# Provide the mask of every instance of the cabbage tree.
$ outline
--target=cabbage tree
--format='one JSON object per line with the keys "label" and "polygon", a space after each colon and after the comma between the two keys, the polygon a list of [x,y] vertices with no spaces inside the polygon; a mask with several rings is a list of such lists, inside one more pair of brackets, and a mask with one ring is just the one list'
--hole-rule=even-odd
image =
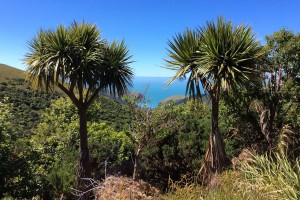
{"label": "cabbage tree", "polygon": [[211,101],[211,130],[208,147],[205,156],[205,161],[201,171],[206,175],[222,171],[226,165],[227,161],[224,144],[218,125],[219,105],[220,97],[222,92],[234,91],[233,89],[237,87],[241,87],[252,82],[258,75],[257,65],[259,60],[263,54],[262,47],[256,39],[250,27],[242,25],[236,26],[221,17],[219,17],[216,23],[212,21],[194,31],[187,31],[182,34],[178,34],[173,40],[168,42],[169,50],[168,50],[170,59],[166,60],[169,68],[177,72],[170,81],[171,84],[174,80],[184,78],[188,76],[187,88],[193,95],[197,90],[197,84],[201,83],[205,91],[209,94]]}
{"label": "cabbage tree", "polygon": [[57,87],[68,96],[77,108],[79,116],[80,134],[80,151],[77,170],[77,182],[79,190],[84,191],[87,189],[84,183],[84,178],[91,178],[90,159],[88,145],[87,122],[87,111],[101,91],[108,91],[113,95],[123,95],[132,83],[133,72],[129,65],[131,62],[131,56],[123,40],[119,43],[115,41],[110,43],[101,38],[100,31],[95,25],[91,24],[75,22],[67,27],[60,25],[57,29],[41,30],[38,33],[29,43],[29,53],[26,54],[25,63],[28,67],[28,79],[35,86],[48,90],[52,90]]}

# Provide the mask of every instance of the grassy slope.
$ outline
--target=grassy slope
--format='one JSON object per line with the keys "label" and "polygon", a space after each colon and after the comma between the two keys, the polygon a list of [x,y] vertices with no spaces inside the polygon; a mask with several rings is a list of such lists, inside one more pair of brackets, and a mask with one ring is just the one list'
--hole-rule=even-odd
{"label": "grassy slope", "polygon": [[176,96],[172,96],[165,99],[160,102],[160,103],[165,104],[167,104],[171,102],[172,101],[176,104],[174,105],[179,104],[185,102],[186,102],[187,98],[183,95],[174,95]]}
{"label": "grassy slope", "polygon": [[[176,96],[172,96],[165,99],[160,102],[162,104],[168,104],[172,101],[173,101],[175,105],[180,105],[178,104],[186,103],[188,99],[186,96],[182,95],[174,95]],[[209,105],[210,105],[209,102],[209,97],[204,95],[202,97],[203,102]]]}
{"label": "grassy slope", "polygon": [[25,79],[25,72],[22,70],[3,64],[0,64],[0,82],[6,82],[8,78],[9,79]]}

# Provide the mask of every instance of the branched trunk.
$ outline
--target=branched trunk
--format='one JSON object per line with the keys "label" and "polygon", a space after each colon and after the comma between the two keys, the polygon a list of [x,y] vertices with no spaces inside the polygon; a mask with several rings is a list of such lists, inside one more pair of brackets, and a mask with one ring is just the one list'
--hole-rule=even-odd
{"label": "branched trunk", "polygon": [[227,161],[223,139],[218,127],[218,123],[219,103],[219,99],[218,95],[211,95],[212,106],[211,121],[211,132],[210,134],[208,147],[205,154],[205,158],[204,163],[201,169],[200,168],[200,172],[204,179],[204,181],[209,181],[210,177],[215,173],[219,173],[223,171],[226,166],[227,162]]}
{"label": "branched trunk", "polygon": [[[90,189],[89,182],[84,179],[91,178],[91,171],[89,155],[88,143],[87,130],[87,109],[85,108],[78,108],[78,111],[80,119],[79,121],[80,125],[80,138],[79,155],[77,167],[77,189],[80,191],[85,192]],[[90,194],[87,193],[80,198],[82,199],[90,199]]]}

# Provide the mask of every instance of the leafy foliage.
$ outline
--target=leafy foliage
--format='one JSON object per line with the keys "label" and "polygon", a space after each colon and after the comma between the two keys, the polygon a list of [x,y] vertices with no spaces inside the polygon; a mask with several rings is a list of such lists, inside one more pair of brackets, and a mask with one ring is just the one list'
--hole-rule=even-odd
{"label": "leafy foliage", "polygon": [[[207,112],[205,106],[191,101],[186,105],[182,104],[177,106],[172,105],[159,107],[154,112],[155,133],[146,146],[143,154],[142,155],[142,165],[145,170],[144,177],[157,184],[160,184],[160,187],[166,187],[169,178],[175,180],[179,180],[181,175],[189,173],[194,175],[198,172],[200,164],[204,154],[207,143],[206,141],[209,133],[209,119],[205,119]],[[157,180],[161,180],[158,183]]]}
{"label": "leafy foliage", "polygon": [[[47,90],[51,88],[56,84],[61,89],[68,95],[76,106],[80,103],[90,104],[96,94],[102,90],[108,89],[114,94],[118,93],[120,95],[127,91],[127,86],[131,84],[131,78],[134,74],[129,67],[131,57],[123,40],[120,44],[116,41],[109,44],[100,37],[100,31],[95,25],[83,23],[79,24],[75,22],[68,27],[61,25],[55,30],[42,30],[29,42],[30,52],[26,55],[25,62],[28,66],[28,78],[35,86],[42,87],[46,87]],[[74,91],[76,87],[80,96],[77,98]],[[86,95],[83,94],[83,88],[87,88]]]}
{"label": "leafy foliage", "polygon": [[122,131],[128,129],[132,120],[131,112],[129,108],[128,107],[121,104],[112,100],[112,99],[106,97],[100,96],[96,101],[92,108],[88,110],[88,120],[91,121],[102,123],[102,122],[110,126],[111,126],[118,131]]}
{"label": "leafy foliage", "polygon": [[97,179],[104,178],[109,175],[115,174],[119,173],[120,174],[130,175],[133,165],[129,164],[133,153],[133,145],[131,136],[127,132],[121,131],[116,131],[110,126],[104,123],[92,122],[94,123],[89,124],[88,128],[91,134],[89,140],[90,145],[93,170]]}
{"label": "leafy foliage", "polygon": [[167,68],[177,71],[175,76],[171,79],[169,84],[173,82],[175,79],[184,78],[188,74],[190,75],[187,87],[188,91],[192,93],[197,90],[193,86],[201,83],[210,94],[216,87],[228,91],[231,87],[241,86],[255,78],[254,74],[258,72],[256,65],[264,53],[261,46],[256,40],[251,28],[243,25],[235,26],[221,17],[219,17],[217,23],[211,22],[207,22],[206,26],[201,27],[195,31],[187,30],[182,34],[178,34],[173,39],[173,41],[168,42],[170,49],[168,49],[170,59],[165,61],[170,64]]}
{"label": "leafy foliage", "polygon": [[34,173],[34,164],[38,162],[39,157],[34,150],[30,149],[27,145],[27,141],[20,137],[16,131],[14,131],[14,126],[13,122],[15,118],[11,112],[13,105],[7,102],[7,98],[0,101],[0,158],[1,162],[0,171],[0,198],[6,195],[18,198],[25,198],[30,197],[36,195],[39,191],[35,190],[35,188],[38,188],[41,183],[37,178],[32,178]]}
{"label": "leafy foliage", "polygon": [[[47,181],[48,187],[51,188],[52,196],[57,197],[62,193],[70,195],[70,189],[75,187],[75,170],[77,153],[79,145],[78,136],[78,117],[76,108],[69,99],[61,98],[52,102],[50,107],[43,114],[40,123],[35,130],[35,134],[32,138],[33,147],[43,156],[40,159],[39,172]],[[99,179],[104,178],[105,175],[119,173],[130,174],[131,170],[130,165],[126,168],[132,153],[132,142],[130,137],[126,131],[116,131],[114,122],[111,122],[112,126],[109,126],[96,116],[89,115],[91,123],[88,123],[89,139],[89,146],[91,153],[91,159],[92,173],[94,178]],[[94,113],[100,112],[102,107],[102,101],[97,101],[91,112]],[[112,106],[116,102],[106,99],[103,104],[107,106]],[[103,116],[106,120],[108,116]]]}
{"label": "leafy foliage", "polygon": [[200,45],[198,54],[196,56],[198,65],[199,65],[198,73],[203,74],[209,83],[210,87],[215,87],[227,91],[232,88],[238,86],[242,86],[253,80],[257,72],[256,67],[260,59],[264,53],[261,46],[252,32],[251,28],[243,25],[235,26],[230,22],[228,22],[221,17],[218,17],[217,23],[211,22],[207,22],[207,25],[199,28],[199,33],[201,37]]}
{"label": "leafy foliage", "polygon": [[0,99],[8,97],[7,102],[12,104],[12,108],[10,112],[11,112],[14,117],[19,120],[12,120],[13,126],[15,130],[20,134],[23,134],[24,137],[29,136],[26,134],[30,134],[30,130],[38,124],[41,111],[50,106],[51,99],[56,99],[60,96],[58,93],[48,94],[44,92],[38,92],[31,89],[24,81],[24,79],[11,79],[4,82],[0,84]]}
{"label": "leafy foliage", "polygon": [[270,67],[274,70],[281,68],[283,68],[284,72],[285,72],[286,80],[290,78],[291,78],[299,83],[300,68],[299,66],[300,62],[300,58],[296,55],[300,50],[300,34],[296,34],[289,30],[283,29],[280,30],[268,36],[266,36],[267,44],[268,45],[266,45],[269,50],[269,62],[271,63]]}

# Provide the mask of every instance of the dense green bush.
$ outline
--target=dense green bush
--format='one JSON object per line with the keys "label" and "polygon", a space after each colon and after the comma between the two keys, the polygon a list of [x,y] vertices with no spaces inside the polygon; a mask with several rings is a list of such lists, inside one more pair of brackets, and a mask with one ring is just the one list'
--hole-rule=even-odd
{"label": "dense green bush", "polygon": [[[76,162],[78,153],[79,144],[78,137],[79,132],[78,116],[75,106],[67,98],[62,98],[52,101],[51,106],[42,113],[40,122],[34,132],[31,140],[33,146],[41,155],[38,173],[45,178],[47,187],[51,190],[50,197],[59,197],[61,194],[70,195],[71,189],[75,187]],[[88,124],[89,140],[89,144],[91,161],[93,178],[98,179],[104,178],[106,174],[124,173],[128,175],[131,173],[129,160],[132,153],[131,139],[128,133],[124,131],[119,131],[112,121],[111,126],[102,121],[102,119],[97,118],[93,115],[89,115],[90,122]],[[89,113],[96,113],[100,111],[102,102],[95,102],[95,107],[91,107]],[[128,164],[128,169],[123,166]],[[110,104],[115,103],[111,101]]]}
{"label": "dense green bush", "polygon": [[23,198],[30,198],[38,194],[38,189],[41,183],[41,182],[38,178],[34,176],[35,165],[39,160],[39,155],[36,151],[32,149],[29,143],[26,138],[20,137],[14,126],[15,117],[12,113],[13,105],[14,104],[8,103],[8,98],[3,98],[5,99],[0,99],[0,164],[0,198],[5,196],[9,196],[20,199]]}
{"label": "dense green bush", "polygon": [[91,161],[93,169],[94,176],[97,180],[104,178],[108,175],[120,174],[125,175],[131,175],[132,171],[132,165],[131,161],[133,150],[133,145],[132,138],[128,132],[122,131],[117,131],[112,127],[104,123],[100,123],[94,122],[88,124],[89,138],[89,144],[91,155]]}
{"label": "dense green bush", "polygon": [[207,145],[207,139],[209,135],[210,126],[209,128],[208,109],[204,104],[200,104],[196,102],[191,101],[186,104],[175,106],[171,104],[170,105],[158,107],[154,112],[155,127],[155,134],[149,141],[142,155],[142,165],[145,170],[143,177],[153,183],[160,185],[160,187],[165,188],[169,178],[176,180],[180,179],[181,175],[188,174],[196,174],[200,168],[202,159]]}
{"label": "dense green bush", "polygon": [[11,112],[16,120],[12,120],[14,130],[24,137],[28,137],[31,133],[30,130],[36,126],[39,122],[40,112],[46,108],[50,106],[51,99],[56,99],[60,96],[56,92],[47,94],[46,92],[35,91],[27,86],[23,79],[11,79],[6,82],[0,83],[0,100],[6,97],[8,98],[7,102],[12,103],[12,107]]}

